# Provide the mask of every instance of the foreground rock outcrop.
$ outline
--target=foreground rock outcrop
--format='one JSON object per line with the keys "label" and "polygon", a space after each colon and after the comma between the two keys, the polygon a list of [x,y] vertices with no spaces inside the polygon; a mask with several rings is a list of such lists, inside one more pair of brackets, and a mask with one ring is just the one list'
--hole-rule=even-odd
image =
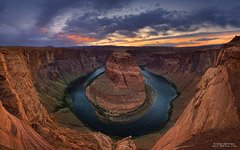
{"label": "foreground rock outcrop", "polygon": [[[153,148],[154,150],[159,149],[169,150],[176,149],[194,149],[198,148],[199,144],[190,141],[204,139],[208,135],[212,134],[211,142],[206,142],[200,145],[206,149],[212,149],[213,143],[232,142],[237,148],[239,143],[238,138],[233,138],[239,134],[240,120],[240,115],[239,111],[240,107],[239,103],[240,85],[240,49],[239,45],[233,44],[234,46],[230,43],[230,46],[225,48],[219,55],[215,66],[217,67],[212,67],[207,70],[202,77],[198,85],[198,91],[191,100],[187,107],[183,113],[175,124],[157,143]],[[226,139],[220,134],[225,134]],[[228,130],[234,132],[227,132]],[[229,139],[233,139],[230,142]]]}
{"label": "foreground rock outcrop", "polygon": [[3,106],[1,100],[0,103],[0,119],[1,117],[0,126],[0,149],[22,149],[20,150],[29,149],[38,149],[47,150],[54,149],[54,147],[53,147],[48,143],[35,131],[28,125],[14,116],[7,112],[5,108]]}
{"label": "foreground rock outcrop", "polygon": [[144,79],[137,64],[134,61],[132,57],[129,53],[125,52],[114,52],[109,58],[106,64],[106,70],[105,74],[97,78],[91,85],[87,87],[86,93],[89,99],[94,105],[98,106],[106,111],[113,116],[118,116],[135,110],[142,106],[145,101],[146,96]]}

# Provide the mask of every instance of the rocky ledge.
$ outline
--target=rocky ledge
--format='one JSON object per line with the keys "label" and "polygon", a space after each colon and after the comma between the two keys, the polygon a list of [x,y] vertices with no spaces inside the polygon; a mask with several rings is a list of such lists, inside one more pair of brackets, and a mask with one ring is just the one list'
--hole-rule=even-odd
{"label": "rocky ledge", "polygon": [[146,88],[143,76],[140,71],[140,69],[134,61],[130,53],[124,52],[113,52],[109,58],[106,64],[106,69],[105,73],[94,80],[92,84],[88,86],[86,90],[86,94],[88,98],[96,107],[104,112],[105,115],[110,116],[120,116],[134,111],[141,107],[144,103],[146,98]]}

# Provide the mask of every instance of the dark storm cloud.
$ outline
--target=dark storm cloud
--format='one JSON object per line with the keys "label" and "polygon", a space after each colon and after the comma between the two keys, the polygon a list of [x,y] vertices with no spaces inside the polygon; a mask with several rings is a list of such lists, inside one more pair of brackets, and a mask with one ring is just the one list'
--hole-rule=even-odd
{"label": "dark storm cloud", "polygon": [[76,19],[69,20],[65,29],[66,32],[87,34],[87,33],[92,32],[98,33],[97,38],[102,38],[106,35],[110,33],[112,33],[116,31],[120,31],[117,33],[120,33],[126,35],[133,35],[133,32],[146,26],[152,26],[159,25],[170,22],[171,16],[176,15],[178,15],[177,12],[168,12],[168,11],[161,8],[160,8],[153,10],[144,12],[136,15],[128,15],[117,17],[110,18],[106,17],[100,18],[99,19],[98,14],[92,14],[90,18],[88,13],[87,13],[83,16],[80,17]]}
{"label": "dark storm cloud", "polygon": [[62,39],[55,35],[48,35],[39,32],[40,28],[47,27],[53,20],[57,16],[63,14],[68,10],[73,9],[71,8],[78,9],[82,9],[97,12],[105,12],[109,10],[116,9],[114,10],[120,9],[125,5],[131,2],[133,0],[114,0],[116,1],[108,0],[101,1],[95,0],[91,0],[87,1],[83,0],[56,0],[58,1],[50,0],[26,0],[20,1],[14,0],[10,1],[4,0],[0,0],[0,20],[1,18],[0,27],[0,45],[51,45],[51,44],[59,46],[64,46],[66,43],[71,44],[75,44],[70,41],[66,41],[66,39]]}
{"label": "dark storm cloud", "polygon": [[[207,25],[225,27],[230,25],[237,28],[240,27],[240,0],[201,0],[203,1],[195,0],[172,0],[170,1],[162,0],[80,0],[24,0],[20,1],[16,0],[0,0],[0,45],[50,45],[61,46],[75,44],[70,41],[62,38],[56,33],[51,33],[48,28],[53,24],[58,23],[57,16],[61,16],[70,11],[76,11],[67,21],[61,32],[67,35],[70,34],[74,34],[99,39],[103,39],[109,34],[116,33],[130,37],[135,37],[140,28],[149,27],[155,30],[149,31],[148,35],[156,35],[160,32],[165,35],[169,34],[168,30],[173,30],[185,32],[198,30],[198,29]],[[45,32],[39,31],[40,28],[45,28],[49,31]]]}
{"label": "dark storm cloud", "polygon": [[[205,8],[189,12],[179,11],[171,11],[161,8],[151,10],[134,15],[128,15],[117,17],[109,18],[107,17],[99,18],[98,15],[93,13],[91,14],[86,13],[86,14],[78,18],[74,18],[68,21],[65,30],[66,32],[73,33],[83,34],[87,35],[92,32],[97,33],[96,38],[103,38],[108,34],[117,31],[122,34],[128,36],[134,36],[134,32],[142,28],[147,27],[151,27],[155,29],[155,31],[159,31],[167,34],[166,32],[171,29],[184,32],[189,31],[194,31],[198,29],[207,25],[220,26],[224,27],[230,25],[240,27],[240,21],[239,17],[240,11],[239,7],[234,8],[230,10],[225,10],[218,8],[215,7],[211,8]],[[152,31],[151,35],[159,33]]]}
{"label": "dark storm cloud", "polygon": [[109,11],[109,10],[122,8],[123,7],[132,1],[133,0],[55,0],[57,1],[49,0],[44,0],[39,6],[39,7],[41,10],[41,12],[38,18],[38,24],[41,25],[46,25],[55,17],[61,13],[70,9],[81,9],[94,11],[101,12]]}

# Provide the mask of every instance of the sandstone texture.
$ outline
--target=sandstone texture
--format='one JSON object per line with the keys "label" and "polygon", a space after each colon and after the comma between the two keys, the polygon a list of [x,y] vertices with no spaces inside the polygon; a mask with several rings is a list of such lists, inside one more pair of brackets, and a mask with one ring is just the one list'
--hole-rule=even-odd
{"label": "sandstone texture", "polygon": [[114,52],[108,59],[107,63],[106,64],[106,77],[110,80],[114,87],[119,88],[117,89],[126,88],[133,88],[140,91],[144,91],[145,87],[144,79],[142,73],[141,75],[140,69],[136,63],[134,61],[130,53],[124,52]]}
{"label": "sandstone texture", "polygon": [[[34,149],[38,150],[45,149],[94,149],[111,150],[117,144],[109,137],[100,133],[94,132],[90,132],[66,127],[56,121],[54,115],[50,114],[41,103],[33,82],[33,78],[26,57],[26,52],[15,47],[13,51],[11,48],[3,48],[0,52],[0,86],[1,90],[0,101],[0,115],[1,119],[0,126],[0,149],[21,149]],[[131,143],[131,139],[127,139],[130,143]],[[31,70],[34,72],[38,70]]]}
{"label": "sandstone texture", "polygon": [[117,142],[116,143],[115,147],[113,148],[116,150],[133,150],[137,149],[136,145],[135,144],[131,139],[131,137],[126,137],[128,138],[125,138]]}
{"label": "sandstone texture", "polygon": [[48,143],[35,131],[28,125],[26,124],[22,121],[18,119],[14,116],[7,112],[5,108],[3,106],[1,100],[0,102],[0,119],[1,117],[0,126],[0,149],[22,149],[20,150],[29,149],[38,149],[47,150],[54,149],[54,147],[53,147]]}
{"label": "sandstone texture", "polygon": [[86,91],[88,99],[95,105],[98,106],[114,116],[116,116],[131,112],[142,106],[145,101],[146,95],[145,84],[143,76],[140,71],[140,69],[134,61],[132,57],[129,53],[125,52],[114,52],[109,58],[106,64],[106,69],[105,74],[99,77],[95,80],[93,82],[90,86],[88,86]]}
{"label": "sandstone texture", "polygon": [[[101,133],[91,131],[85,128],[81,123],[69,109],[68,101],[64,101],[69,98],[63,95],[68,84],[79,77],[88,73],[101,66],[105,65],[113,50],[119,50],[123,47],[104,47],[62,48],[42,47],[44,48],[24,47],[0,47],[0,54],[0,149],[94,149],[98,150],[113,149],[155,149],[212,149],[212,143],[223,142],[235,143],[239,149],[239,116],[240,104],[239,100],[240,94],[239,72],[240,68],[239,44],[238,39],[233,39],[233,41],[221,47],[195,48],[169,48],[145,47],[141,48],[125,47],[136,61],[138,65],[145,65],[147,69],[165,77],[174,82],[181,94],[173,103],[174,108],[169,122],[166,125],[166,130],[151,134],[136,139],[127,138],[117,141],[112,140],[111,138]],[[118,87],[124,88],[124,84]]]}
{"label": "sandstone texture", "polygon": [[[180,117],[172,128],[165,134],[160,139],[153,148],[154,150],[159,149],[164,149],[168,150],[177,149],[193,149],[197,147],[198,143],[193,142],[197,139],[201,141],[207,137],[206,135],[212,135],[211,142],[206,142],[201,145],[206,149],[213,149],[212,144],[214,143],[229,142],[229,139],[235,139],[230,142],[236,144],[240,143],[234,138],[239,132],[240,123],[239,116],[239,97],[240,89],[239,84],[240,80],[240,49],[239,45],[234,44],[234,47],[230,42],[229,46],[224,48],[220,53],[215,63],[214,67],[210,67],[204,74],[201,79],[197,87],[198,90]],[[225,134],[225,138],[221,134]],[[235,145],[238,147],[240,145]],[[227,132],[229,129],[229,133]]]}

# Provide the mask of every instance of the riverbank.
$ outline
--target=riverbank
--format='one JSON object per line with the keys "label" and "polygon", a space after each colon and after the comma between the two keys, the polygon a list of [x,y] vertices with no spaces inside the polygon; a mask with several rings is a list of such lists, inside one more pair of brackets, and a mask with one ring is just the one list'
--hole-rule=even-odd
{"label": "riverbank", "polygon": [[171,75],[167,74],[163,74],[160,70],[145,68],[145,70],[149,71],[157,75],[159,75],[169,82],[172,83],[172,87],[176,88],[179,95],[171,102],[170,116],[163,129],[162,129],[157,132],[147,134],[142,136],[136,137],[135,136],[134,141],[139,149],[148,149],[149,147],[153,147],[160,138],[174,125],[190,101],[194,94],[197,90],[196,85],[197,85],[199,81],[199,77],[195,74],[186,75],[178,74]]}

